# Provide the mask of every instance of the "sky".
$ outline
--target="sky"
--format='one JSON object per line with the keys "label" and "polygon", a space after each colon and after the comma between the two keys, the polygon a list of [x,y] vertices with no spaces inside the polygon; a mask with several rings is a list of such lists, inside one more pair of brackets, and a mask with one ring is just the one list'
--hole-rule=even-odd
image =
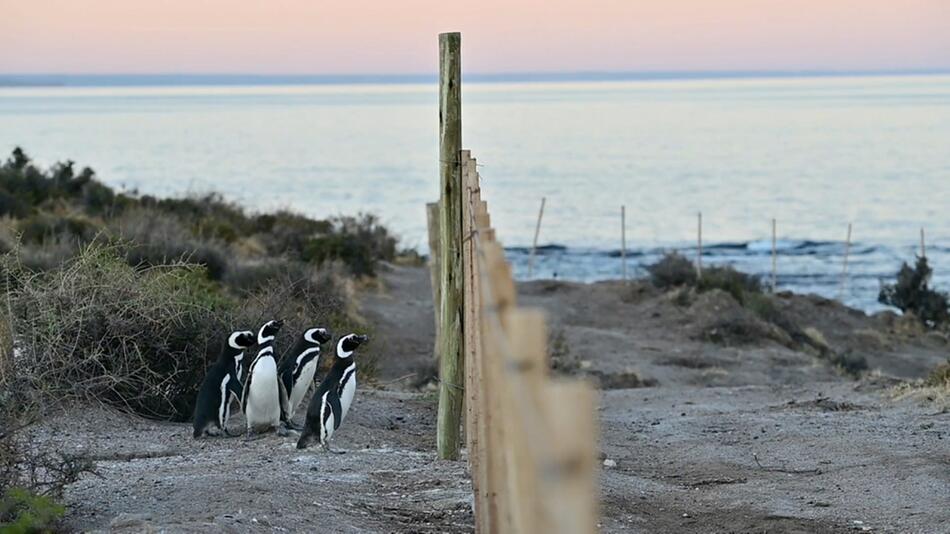
{"label": "sky", "polygon": [[419,74],[437,72],[437,33],[447,31],[463,32],[463,65],[466,72],[490,73],[523,72],[650,71],[950,70],[950,0],[322,0],[0,0],[0,73],[102,73]]}

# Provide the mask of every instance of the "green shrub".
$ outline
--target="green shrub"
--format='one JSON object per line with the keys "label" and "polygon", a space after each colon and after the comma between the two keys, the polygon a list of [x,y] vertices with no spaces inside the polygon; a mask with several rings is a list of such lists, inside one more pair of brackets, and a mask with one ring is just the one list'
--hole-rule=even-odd
{"label": "green shrub", "polygon": [[659,288],[664,289],[679,287],[694,287],[700,292],[717,289],[729,292],[741,305],[746,301],[746,294],[757,294],[762,292],[761,282],[756,276],[740,272],[729,266],[717,266],[704,269],[701,276],[698,275],[692,261],[675,252],[664,255],[657,263],[647,267],[653,285]]}
{"label": "green shrub", "polygon": [[90,242],[102,230],[99,226],[87,218],[80,216],[62,216],[49,213],[38,213],[19,221],[17,226],[23,243],[30,244],[43,244],[57,239],[73,241],[77,243]]}
{"label": "green shrub", "polygon": [[676,252],[672,252],[664,255],[658,262],[646,267],[654,286],[662,289],[666,289],[683,286],[695,286],[697,278],[696,268],[691,261]]}
{"label": "green shrub", "polygon": [[741,304],[745,304],[747,294],[761,294],[761,282],[757,277],[738,271],[731,267],[711,267],[703,270],[702,276],[698,278],[697,287],[701,291],[707,291],[713,289],[720,289],[730,294]]}
{"label": "green shrub", "polygon": [[0,530],[9,534],[26,534],[36,532],[45,532],[52,529],[65,513],[65,507],[55,502],[52,498],[33,494],[26,489],[13,487],[6,490],[0,497]]}
{"label": "green shrub", "polygon": [[926,257],[918,257],[915,268],[911,268],[905,261],[897,275],[897,282],[892,285],[884,285],[880,290],[878,301],[883,304],[893,306],[904,312],[913,312],[926,325],[933,327],[946,323],[950,317],[947,294],[933,290],[928,285],[932,272]]}
{"label": "green shrub", "polygon": [[[166,199],[117,193],[97,180],[93,171],[87,168],[77,174],[70,160],[42,172],[18,147],[7,162],[0,166],[0,216],[15,217],[24,244],[29,246],[72,241],[79,245],[90,243],[105,226],[129,244],[127,258],[134,265],[155,265],[186,258],[191,262],[204,265],[213,280],[224,278],[230,258],[249,249],[240,247],[249,238],[260,244],[268,257],[310,262],[318,265],[341,260],[353,275],[374,275],[378,260],[393,261],[396,251],[396,239],[371,215],[320,220],[283,210],[271,214],[249,215],[239,206],[226,200],[218,193]],[[55,256],[38,252],[34,263],[37,268],[48,268],[47,262]]]}

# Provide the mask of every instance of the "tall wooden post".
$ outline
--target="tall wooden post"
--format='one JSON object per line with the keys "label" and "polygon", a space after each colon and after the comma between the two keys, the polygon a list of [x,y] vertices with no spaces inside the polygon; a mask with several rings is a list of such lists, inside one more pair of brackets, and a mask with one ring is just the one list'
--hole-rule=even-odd
{"label": "tall wooden post", "polygon": [[439,226],[440,210],[438,201],[426,204],[429,244],[429,258],[430,278],[433,301],[434,319],[435,323],[434,327],[435,341],[433,349],[434,358],[438,361],[440,348],[441,304],[441,293],[440,289],[441,271],[440,233]]}
{"label": "tall wooden post", "polygon": [[441,293],[440,362],[440,390],[437,423],[437,448],[440,459],[458,459],[460,444],[460,426],[463,397],[463,343],[462,334],[463,292],[461,213],[463,194],[461,179],[461,96],[460,33],[444,33],[439,35],[440,69],[440,220],[441,264],[440,289]]}

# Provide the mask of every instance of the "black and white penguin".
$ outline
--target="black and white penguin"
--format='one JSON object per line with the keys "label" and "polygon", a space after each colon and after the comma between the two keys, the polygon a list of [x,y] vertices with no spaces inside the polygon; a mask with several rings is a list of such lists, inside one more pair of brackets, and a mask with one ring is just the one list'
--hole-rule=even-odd
{"label": "black and white penguin", "polygon": [[305,428],[297,444],[298,449],[307,448],[314,440],[318,441],[325,450],[330,451],[329,442],[335,430],[340,427],[354,399],[356,388],[356,365],[353,353],[360,345],[367,342],[369,338],[363,335],[349,334],[338,340],[333,366],[314,394],[308,407]]}
{"label": "black and white penguin", "polygon": [[283,325],[283,321],[273,320],[264,324],[260,329],[257,337],[258,351],[249,367],[243,390],[243,412],[246,419],[248,438],[252,432],[258,432],[276,429],[281,432],[279,427],[280,417],[280,399],[277,375],[277,366],[274,354],[274,341],[276,334]]}
{"label": "black and white penguin", "polygon": [[235,331],[229,335],[226,343],[218,359],[208,371],[200,388],[194,412],[193,437],[197,439],[205,435],[219,435],[222,430],[228,435],[227,422],[230,416],[231,401],[241,401],[242,389],[241,378],[245,351],[256,343],[256,335],[250,331]]}
{"label": "black and white penguin", "polygon": [[326,328],[310,328],[303,333],[288,354],[283,358],[278,367],[281,408],[281,422],[293,429],[292,420],[299,405],[314,382],[314,375],[319,366],[319,362],[322,344],[330,340],[331,336]]}

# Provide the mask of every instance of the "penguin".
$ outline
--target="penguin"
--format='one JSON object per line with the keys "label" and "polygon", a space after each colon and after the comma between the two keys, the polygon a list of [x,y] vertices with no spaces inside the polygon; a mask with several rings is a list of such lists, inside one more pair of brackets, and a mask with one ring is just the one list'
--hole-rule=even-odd
{"label": "penguin", "polygon": [[321,352],[321,344],[325,343],[331,339],[329,332],[324,328],[310,328],[303,333],[289,353],[283,358],[278,367],[281,408],[281,422],[287,426],[296,429],[292,420],[301,401],[314,382],[314,375],[319,366],[319,360]]}
{"label": "penguin", "polygon": [[246,419],[247,429],[246,438],[250,438],[251,433],[276,429],[280,435],[284,432],[280,427],[280,397],[278,389],[277,370],[273,344],[276,334],[284,324],[282,320],[273,320],[266,323],[260,328],[257,338],[258,352],[248,369],[246,379],[243,384],[242,407]]}
{"label": "penguin", "polygon": [[340,427],[354,399],[356,388],[356,364],[353,357],[355,350],[370,339],[365,335],[348,334],[338,341],[333,366],[314,394],[308,407],[305,428],[297,443],[297,449],[306,449],[314,440],[318,440],[323,449],[329,452],[335,452],[330,449],[329,442],[335,430]]}
{"label": "penguin", "polygon": [[205,435],[219,435],[222,430],[228,435],[227,424],[230,414],[232,399],[241,402],[242,389],[241,378],[245,350],[253,346],[257,339],[252,331],[235,331],[230,334],[218,359],[208,371],[200,388],[194,412],[193,437],[197,439]]}

